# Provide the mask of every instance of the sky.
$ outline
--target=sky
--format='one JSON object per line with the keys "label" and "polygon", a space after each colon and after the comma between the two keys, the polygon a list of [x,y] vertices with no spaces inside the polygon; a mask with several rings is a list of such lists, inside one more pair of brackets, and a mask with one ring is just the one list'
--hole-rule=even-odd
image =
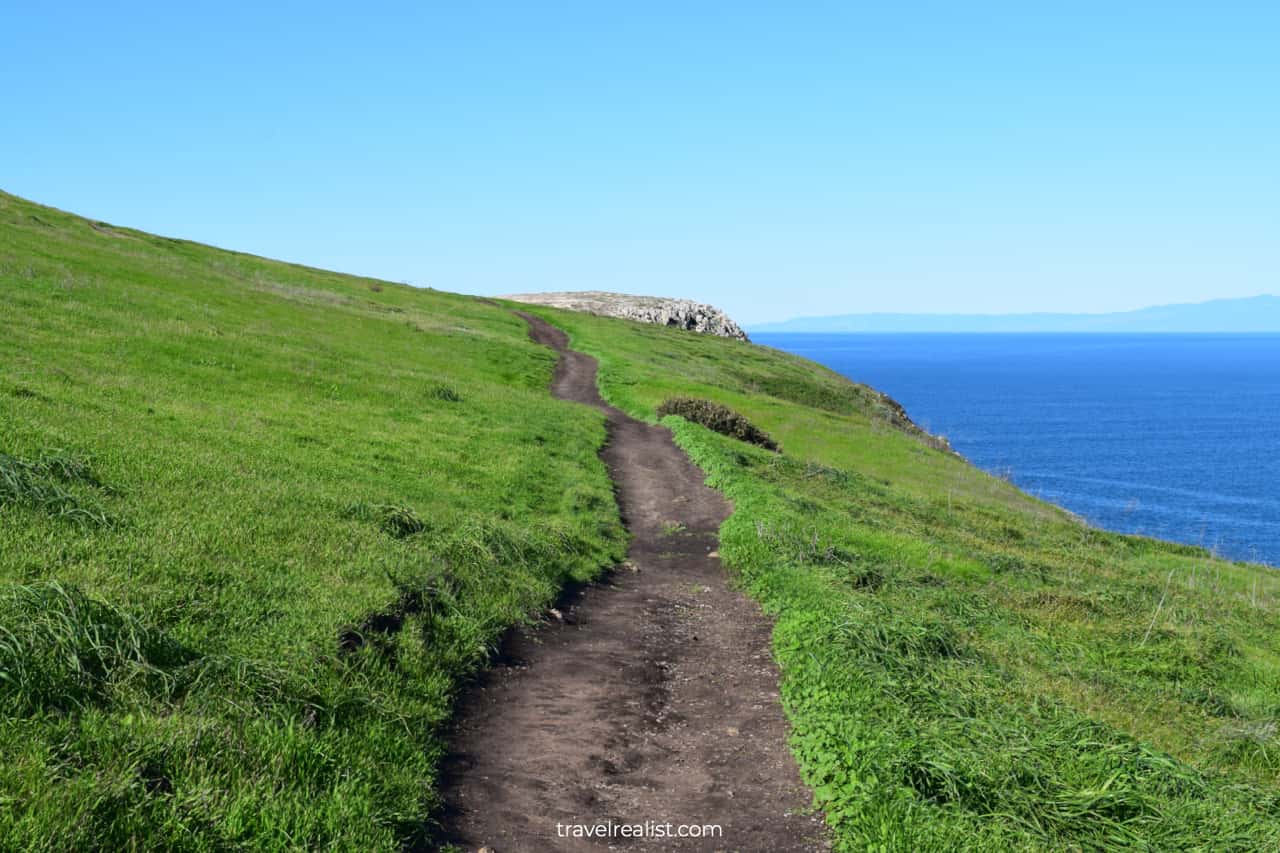
{"label": "sky", "polygon": [[20,3],[0,0],[0,190],[105,221],[312,265],[471,294],[594,289],[692,298],[716,304],[745,324],[808,315],[872,312],[1108,311],[1280,290],[1280,3],[817,3],[239,3]]}

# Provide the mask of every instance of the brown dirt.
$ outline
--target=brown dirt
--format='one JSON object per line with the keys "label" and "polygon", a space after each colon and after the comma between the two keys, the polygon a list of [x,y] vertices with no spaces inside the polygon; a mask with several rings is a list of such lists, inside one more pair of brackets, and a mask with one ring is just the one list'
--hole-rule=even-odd
{"label": "brown dirt", "polygon": [[[786,745],[788,728],[778,702],[777,671],[770,654],[770,623],[752,601],[730,587],[717,555],[717,529],[731,508],[673,442],[668,430],[638,421],[605,404],[597,394],[595,359],[569,349],[565,332],[522,312],[534,339],[561,352],[551,390],[559,398],[587,404],[606,412],[609,440],[601,453],[614,481],[623,519],[633,537],[627,563],[562,607],[564,619],[512,637],[503,659],[466,699],[446,770],[447,825],[453,841],[467,849],[489,846],[497,851],[599,851],[608,849],[810,851],[828,849],[820,819],[809,814],[811,800]],[[556,825],[610,822],[617,824],[719,824],[719,839],[574,839]]]}

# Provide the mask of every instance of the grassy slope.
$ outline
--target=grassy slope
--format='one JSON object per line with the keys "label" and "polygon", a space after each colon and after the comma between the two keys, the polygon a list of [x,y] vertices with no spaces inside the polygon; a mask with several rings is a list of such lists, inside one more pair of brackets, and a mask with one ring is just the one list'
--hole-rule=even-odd
{"label": "grassy slope", "polygon": [[538,309],[571,332],[575,346],[600,358],[602,390],[611,401],[637,416],[651,418],[658,403],[675,394],[696,394],[733,406],[782,443],[780,457],[668,417],[680,443],[736,505],[722,532],[722,554],[748,590],[778,617],[775,640],[795,750],[844,850],[1160,848],[1249,851],[1280,848],[1280,574],[1263,568],[1219,561],[1199,549],[1095,531],[961,462],[888,428],[872,397],[828,372],[780,352],[658,328]]}
{"label": "grassy slope", "polygon": [[[318,847],[389,849],[420,834],[435,804],[434,774],[451,691],[484,657],[503,627],[537,612],[568,578],[587,578],[620,556],[623,540],[605,471],[594,455],[604,433],[598,414],[551,400],[547,392],[553,356],[527,340],[524,324],[495,304],[293,266],[94,223],[0,194],[0,844],[3,849]],[[340,654],[339,633],[400,602],[411,604],[401,631]]]}
{"label": "grassy slope", "polygon": [[[0,792],[0,847],[392,847],[419,834],[433,806],[439,727],[458,679],[479,665],[502,627],[537,610],[568,577],[583,578],[619,555],[622,539],[604,472],[593,453],[603,435],[598,415],[547,398],[551,355],[527,342],[522,324],[496,305],[277,263],[93,223],[0,194]],[[1280,845],[1277,575],[1178,546],[1101,533],[891,428],[876,396],[800,359],[723,340],[545,310],[602,362],[602,388],[613,402],[642,417],[675,393],[708,396],[742,411],[783,443],[778,457],[671,419],[679,441],[736,502],[721,549],[743,584],[779,617],[776,639],[796,751],[845,848],[1133,847],[1270,849]],[[340,654],[339,634],[399,602],[426,604],[395,634]]]}

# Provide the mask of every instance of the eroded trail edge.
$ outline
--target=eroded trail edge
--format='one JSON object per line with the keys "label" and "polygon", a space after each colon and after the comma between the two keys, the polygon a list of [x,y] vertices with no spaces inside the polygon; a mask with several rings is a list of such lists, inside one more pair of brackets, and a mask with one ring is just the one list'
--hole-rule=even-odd
{"label": "eroded trail edge", "polygon": [[[633,536],[626,563],[602,582],[586,588],[558,621],[513,638],[507,655],[466,698],[446,769],[447,820],[453,841],[472,850],[488,845],[499,853],[619,849],[808,851],[826,849],[821,821],[808,813],[811,800],[786,745],[787,725],[778,700],[778,673],[770,654],[770,623],[753,601],[729,587],[718,557],[718,528],[731,509],[661,427],[640,422],[603,402],[596,387],[596,360],[568,348],[567,334],[541,319],[521,312],[534,340],[560,352],[551,390],[556,397],[596,407],[606,413],[609,439],[600,454],[615,484],[622,519]],[[584,838],[576,828],[646,824],[664,827],[664,836]],[[699,833],[703,838],[666,838],[668,831]]]}

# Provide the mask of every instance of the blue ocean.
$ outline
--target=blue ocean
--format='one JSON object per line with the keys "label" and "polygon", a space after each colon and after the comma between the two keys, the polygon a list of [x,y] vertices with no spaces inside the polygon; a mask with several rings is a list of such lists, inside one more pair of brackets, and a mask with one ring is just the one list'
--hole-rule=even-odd
{"label": "blue ocean", "polygon": [[982,469],[1011,478],[1022,489],[1068,509],[1100,527],[1201,545],[1229,558],[1280,565],[1280,335],[962,334],[758,334],[752,340],[812,359],[895,397],[924,429],[945,435],[959,452]]}

